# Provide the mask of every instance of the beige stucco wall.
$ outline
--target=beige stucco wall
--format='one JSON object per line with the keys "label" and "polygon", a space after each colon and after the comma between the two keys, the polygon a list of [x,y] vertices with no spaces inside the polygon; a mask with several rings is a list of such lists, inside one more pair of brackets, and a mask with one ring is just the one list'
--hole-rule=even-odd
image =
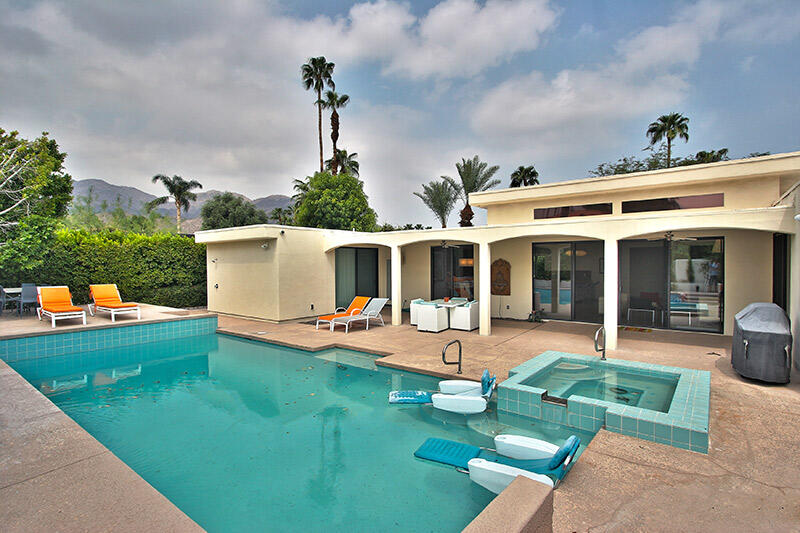
{"label": "beige stucco wall", "polygon": [[207,244],[207,277],[208,307],[209,311],[271,319],[278,319],[278,263],[276,246],[264,250],[260,248],[262,241],[233,241]]}
{"label": "beige stucco wall", "polygon": [[302,317],[312,316],[329,312],[335,308],[335,256],[333,252],[325,253],[324,238],[319,232],[306,231],[288,232],[277,239],[277,251],[280,259],[279,280],[279,312],[275,320],[285,320]]}

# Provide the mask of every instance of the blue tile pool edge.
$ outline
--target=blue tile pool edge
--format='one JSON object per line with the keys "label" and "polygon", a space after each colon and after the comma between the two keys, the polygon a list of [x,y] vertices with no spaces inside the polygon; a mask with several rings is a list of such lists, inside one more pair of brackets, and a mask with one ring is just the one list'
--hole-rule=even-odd
{"label": "blue tile pool edge", "polygon": [[202,335],[217,332],[217,316],[186,317],[141,324],[127,324],[109,327],[73,330],[57,333],[40,334],[31,336],[0,339],[0,359],[9,363],[45,357],[65,355],[86,351],[91,351],[169,339]]}
{"label": "blue tile pool edge", "polygon": [[[710,372],[655,364],[613,359],[601,362],[599,357],[553,351],[546,351],[509,371],[509,378],[498,385],[498,409],[551,422],[560,422],[572,427],[596,432],[603,427],[610,431],[701,453],[708,453],[708,425],[710,392]],[[569,396],[566,406],[541,400],[546,390],[521,384],[535,374],[548,370],[564,358],[583,361],[590,366],[611,366],[629,372],[655,376],[666,374],[677,375],[678,381],[668,413],[664,413],[576,395]]]}

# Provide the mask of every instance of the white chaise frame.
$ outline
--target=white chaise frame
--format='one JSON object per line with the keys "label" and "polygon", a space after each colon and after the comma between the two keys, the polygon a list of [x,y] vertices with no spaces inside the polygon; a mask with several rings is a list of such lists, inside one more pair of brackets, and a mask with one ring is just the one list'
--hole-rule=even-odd
{"label": "white chaise frame", "polygon": [[[114,308],[98,305],[94,303],[87,304],[91,316],[95,316],[97,312],[110,312],[112,323],[115,322],[116,315],[136,313],[137,317],[137,320],[141,320],[141,310],[138,304],[134,307]],[[116,284],[114,284],[118,296],[121,302],[122,301]]]}
{"label": "white chaise frame", "polygon": [[[51,321],[51,327],[55,329],[57,320],[80,318],[82,319],[83,325],[86,325],[86,312],[82,311],[78,312],[76,311],[53,313],[44,309],[42,305],[41,294],[41,287],[37,287],[37,294],[38,300],[37,315],[39,320],[41,321],[43,316],[49,317]],[[69,288],[66,286],[53,286],[53,288]],[[70,303],[72,304],[71,298]]]}

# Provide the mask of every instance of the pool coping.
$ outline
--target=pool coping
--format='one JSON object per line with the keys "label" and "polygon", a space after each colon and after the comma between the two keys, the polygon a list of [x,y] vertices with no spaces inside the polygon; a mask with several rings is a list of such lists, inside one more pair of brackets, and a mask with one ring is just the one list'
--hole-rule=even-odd
{"label": "pool coping", "polygon": [[[0,381],[3,391],[3,400],[0,404],[0,438],[3,443],[3,454],[0,469],[4,481],[0,486],[0,497],[3,503],[0,513],[0,521],[5,531],[60,530],[93,530],[134,531],[153,530],[191,532],[203,530],[199,525],[60,409],[5,362],[0,359]],[[148,509],[143,515],[140,509]]]}
{"label": "pool coping", "polygon": [[[705,371],[618,359],[601,360],[595,356],[560,352],[549,350],[509,370],[509,378],[498,385],[498,409],[544,420],[563,423],[570,426],[595,432],[604,427],[610,431],[702,453],[708,453],[709,432],[710,372]],[[669,410],[665,413],[572,394],[567,400],[565,406],[548,401],[545,397],[547,390],[522,384],[534,375],[550,368],[565,358],[581,361],[591,367],[609,366],[630,372],[647,375],[671,374],[678,376],[678,381]]]}

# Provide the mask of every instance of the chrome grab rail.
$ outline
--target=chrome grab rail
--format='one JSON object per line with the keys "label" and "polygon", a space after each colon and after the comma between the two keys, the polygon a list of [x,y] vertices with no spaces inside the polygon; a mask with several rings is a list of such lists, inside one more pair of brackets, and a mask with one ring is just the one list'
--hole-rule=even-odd
{"label": "chrome grab rail", "polygon": [[[457,364],[458,366],[457,374],[462,374],[462,345],[460,340],[456,339],[449,342],[443,347],[442,352],[442,360],[445,365],[450,365]],[[446,352],[448,347],[457,343],[458,345],[458,361],[454,361],[450,362],[446,360]]]}
{"label": "chrome grab rail", "polygon": [[746,360],[748,357],[748,352],[749,342],[746,338],[744,341],[743,339],[744,349],[744,354]]}
{"label": "chrome grab rail", "polygon": [[791,348],[790,344],[785,346],[786,357],[786,361],[787,369],[791,369]]}
{"label": "chrome grab rail", "polygon": [[[594,348],[596,352],[602,352],[601,360],[606,360],[606,332],[604,326],[600,326],[595,333],[594,340]],[[599,344],[599,339],[602,332],[602,348]]]}

